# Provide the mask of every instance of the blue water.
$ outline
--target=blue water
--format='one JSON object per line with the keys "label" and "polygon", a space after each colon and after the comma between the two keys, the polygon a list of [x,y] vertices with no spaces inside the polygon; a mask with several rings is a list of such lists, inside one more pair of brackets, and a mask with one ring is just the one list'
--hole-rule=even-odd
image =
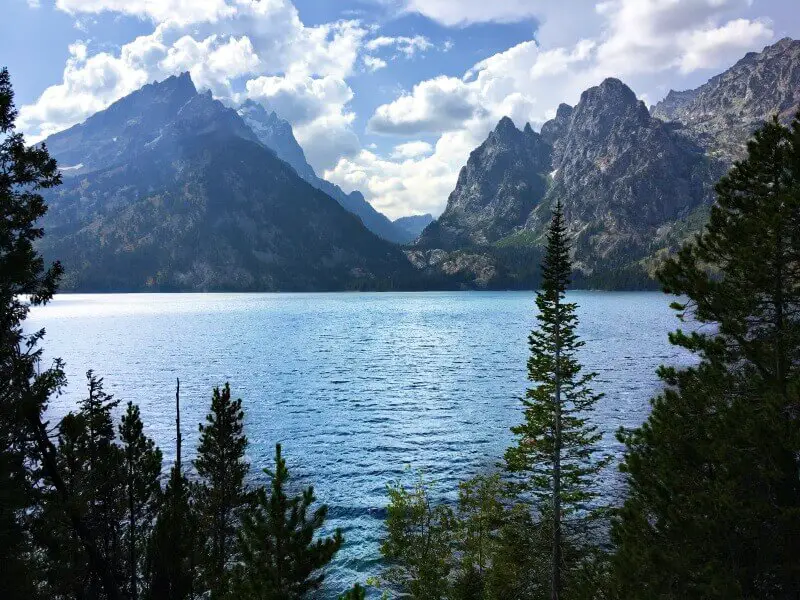
{"label": "blue water", "polygon": [[[65,358],[70,385],[63,395],[52,400],[48,414],[53,422],[84,396],[84,372],[91,368],[105,378],[106,388],[124,402],[131,400],[140,405],[147,430],[171,459],[174,451],[174,400],[176,376],[181,378],[182,417],[185,449],[194,449],[198,425],[208,409],[212,387],[230,380],[233,393],[244,400],[249,456],[255,474],[270,463],[275,442],[282,442],[294,478],[314,484],[319,499],[330,506],[330,525],[343,527],[347,544],[329,570],[327,597],[376,572],[388,481],[409,477],[408,465],[420,470],[442,490],[454,490],[458,481],[496,464],[511,439],[509,427],[521,420],[519,397],[526,387],[527,336],[536,319],[532,292],[450,292],[446,293],[295,294],[62,295],[30,315],[29,329],[46,327],[46,355]],[[648,414],[648,400],[660,387],[654,371],[661,363],[682,364],[690,359],[667,342],[666,333],[678,326],[667,297],[658,293],[573,292],[569,297],[580,305],[580,334],[586,343],[580,355],[586,367],[599,373],[595,387],[608,395],[599,403],[595,419],[605,434],[604,444],[617,455],[621,449],[612,434],[618,427],[638,425]],[[606,482],[611,493],[620,486],[612,473]]]}

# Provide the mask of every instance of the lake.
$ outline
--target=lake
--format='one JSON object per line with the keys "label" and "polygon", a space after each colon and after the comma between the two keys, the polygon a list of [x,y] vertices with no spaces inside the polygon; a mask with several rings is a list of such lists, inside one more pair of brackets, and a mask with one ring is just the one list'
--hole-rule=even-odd
{"label": "lake", "polygon": [[[49,306],[32,310],[27,329],[46,328],[46,356],[64,358],[70,383],[64,394],[50,402],[49,417],[53,423],[85,395],[85,371],[91,369],[105,378],[106,389],[124,403],[131,400],[140,405],[147,433],[157,441],[169,461],[174,455],[175,379],[180,377],[184,456],[190,455],[197,441],[197,426],[209,408],[212,387],[229,381],[234,395],[243,399],[249,445],[248,457],[256,474],[271,461],[275,442],[281,442],[295,481],[313,483],[319,500],[330,505],[330,525],[342,527],[347,542],[329,571],[326,598],[376,572],[388,481],[413,478],[407,467],[420,470],[444,492],[452,492],[460,480],[496,465],[512,438],[508,428],[522,419],[519,398],[526,388],[527,335],[535,323],[534,295],[530,292],[445,292],[433,293],[59,295]],[[579,304],[579,333],[586,343],[580,355],[586,368],[599,372],[595,388],[607,395],[599,402],[595,418],[604,434],[604,444],[618,455],[621,449],[612,434],[621,426],[637,426],[648,415],[648,400],[660,387],[654,371],[659,364],[688,364],[690,357],[667,342],[667,332],[678,326],[667,296],[657,292],[575,292],[568,297]],[[607,483],[610,496],[619,488],[619,478],[610,473]]]}

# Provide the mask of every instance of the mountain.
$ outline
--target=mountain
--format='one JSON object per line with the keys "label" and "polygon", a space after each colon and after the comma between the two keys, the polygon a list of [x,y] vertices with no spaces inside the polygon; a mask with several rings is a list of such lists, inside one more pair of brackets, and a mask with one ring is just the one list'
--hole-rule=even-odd
{"label": "mountain", "polygon": [[[522,263],[519,256],[527,248],[540,246],[550,217],[550,208],[558,199],[563,203],[568,226],[575,245],[575,264],[587,284],[620,277],[646,279],[644,261],[682,236],[685,222],[696,218],[695,212],[705,210],[712,200],[712,183],[722,170],[696,143],[675,131],[673,127],[652,116],[630,88],[617,79],[608,79],[584,92],[575,108],[562,103],[554,119],[544,124],[538,135],[528,126],[519,131],[507,117],[501,120],[485,142],[472,153],[441,218],[426,228],[416,245],[418,250],[464,251],[468,247],[497,263],[497,272],[508,266],[509,257]],[[415,255],[411,260],[419,263],[422,257]]]}
{"label": "mountain", "polygon": [[542,199],[547,189],[547,175],[551,162],[551,147],[528,125],[520,132],[509,118],[505,116],[489,135],[486,141],[471,153],[466,166],[462,168],[454,191],[450,194],[446,208],[442,215],[425,229],[416,243],[417,247],[451,250],[472,245],[486,245],[497,241],[523,225],[530,212]]}
{"label": "mountain", "polygon": [[78,125],[45,140],[53,156],[66,167],[64,184],[46,193],[49,211],[42,224],[47,232],[40,247],[47,260],[61,259],[66,271],[63,290],[97,291],[324,290],[399,287],[419,279],[401,250],[367,230],[358,218],[299,177],[296,170],[263,145],[237,112],[195,89],[187,74],[143,87]]}
{"label": "mountain", "polygon": [[405,231],[415,239],[421,234],[425,227],[434,221],[434,219],[432,215],[428,213],[421,215],[414,215],[402,217],[394,220],[393,224],[397,227]]}
{"label": "mountain", "polygon": [[294,168],[298,175],[313,186],[323,191],[334,199],[348,211],[358,216],[369,230],[386,240],[401,244],[408,243],[414,239],[404,229],[395,227],[389,219],[372,207],[358,190],[347,194],[338,186],[318,177],[307,161],[304,153],[294,136],[291,126],[287,121],[280,118],[274,111],[268,112],[262,105],[251,100],[246,100],[239,109],[238,113],[255,134],[262,144],[275,151],[278,156]]}
{"label": "mountain", "polygon": [[748,53],[731,68],[712,78],[699,88],[680,92],[670,91],[664,100],[651,107],[651,114],[661,120],[673,122],[681,128],[682,132],[701,146],[711,155],[719,158],[729,164],[745,155],[747,138],[762,123],[776,114],[783,123],[788,123],[800,108],[800,41],[785,38],[757,53]]}
{"label": "mountain", "polygon": [[565,215],[576,246],[576,263],[586,274],[633,265],[664,245],[674,224],[689,217],[696,208],[709,206],[713,199],[712,184],[722,171],[696,144],[675,132],[671,127],[652,117],[630,88],[617,79],[607,79],[598,86],[585,91],[572,111],[562,133],[554,139],[553,177],[544,203],[531,212],[525,223],[525,230],[541,233],[545,230],[550,217],[548,208],[559,199],[564,205]]}

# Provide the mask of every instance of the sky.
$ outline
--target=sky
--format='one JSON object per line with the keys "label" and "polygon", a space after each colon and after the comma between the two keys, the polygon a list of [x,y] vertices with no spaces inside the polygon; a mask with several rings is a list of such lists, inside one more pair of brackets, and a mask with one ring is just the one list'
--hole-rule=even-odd
{"label": "sky", "polygon": [[528,121],[537,131],[562,102],[575,105],[582,91],[611,76],[624,80],[648,106],[672,89],[695,88],[742,57],[784,37],[800,37],[800,0],[4,0],[4,17],[0,26],[0,64],[9,66],[19,111],[18,126],[32,143],[79,122],[145,84],[188,70],[198,89],[210,89],[215,97],[233,107],[250,97],[288,120],[315,171],[348,191],[359,189],[377,209],[392,217],[441,212],[467,158],[503,116],[509,116],[520,129]]}

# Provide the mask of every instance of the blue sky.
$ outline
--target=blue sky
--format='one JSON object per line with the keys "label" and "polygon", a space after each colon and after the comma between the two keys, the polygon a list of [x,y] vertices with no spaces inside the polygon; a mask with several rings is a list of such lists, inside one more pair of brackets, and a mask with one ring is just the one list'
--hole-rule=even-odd
{"label": "blue sky", "polygon": [[33,141],[78,122],[145,83],[188,69],[198,87],[211,89],[215,97],[232,106],[249,97],[272,108],[291,123],[315,170],[348,190],[360,189],[376,207],[391,216],[441,211],[465,160],[501,117],[508,114],[520,128],[527,121],[537,128],[552,115],[559,102],[576,103],[581,91],[612,75],[623,79],[647,104],[659,100],[668,90],[695,87],[743,56],[785,36],[800,37],[800,16],[796,0],[422,0],[20,0],[5,0],[5,17],[0,28],[0,57],[10,69],[20,111],[19,125]]}

